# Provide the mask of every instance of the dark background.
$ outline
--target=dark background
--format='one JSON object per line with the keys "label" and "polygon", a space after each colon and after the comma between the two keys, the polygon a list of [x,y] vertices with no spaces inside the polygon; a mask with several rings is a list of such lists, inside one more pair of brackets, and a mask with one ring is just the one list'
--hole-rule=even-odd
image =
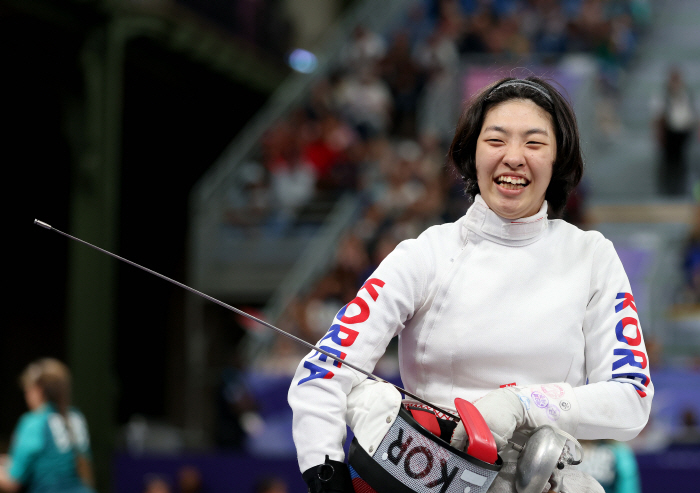
{"label": "dark background", "polygon": [[[70,2],[56,2],[56,12],[26,9],[5,1],[0,2],[0,35],[3,138],[2,154],[6,172],[3,202],[10,219],[4,237],[7,273],[3,309],[5,315],[0,337],[0,440],[6,443],[19,415],[26,410],[16,377],[31,360],[45,356],[67,358],[66,296],[68,240],[31,224],[36,217],[67,233],[71,232],[70,210],[75,154],[69,123],[70,113],[85,95],[79,55],[89,30],[105,21],[102,14],[87,7],[76,7]],[[196,181],[214,161],[235,134],[266,100],[268,94],[215,72],[181,55],[173,54],[151,39],[135,38],[127,44],[124,70],[123,139],[119,200],[118,249],[116,253],[175,279],[185,280],[188,193]],[[167,414],[168,392],[176,390],[182,338],[183,291],[122,263],[118,266],[116,342],[114,352],[119,423],[124,423],[134,412],[161,418]]]}

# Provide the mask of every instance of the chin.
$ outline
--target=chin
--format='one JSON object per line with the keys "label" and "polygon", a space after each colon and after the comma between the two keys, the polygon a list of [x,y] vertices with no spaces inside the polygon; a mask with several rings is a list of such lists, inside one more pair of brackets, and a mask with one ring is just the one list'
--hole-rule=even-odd
{"label": "chin", "polygon": [[528,197],[506,197],[500,196],[495,201],[492,208],[489,204],[489,206],[495,213],[505,219],[514,220],[533,216],[538,213],[544,200],[543,196],[542,201],[532,200]]}
{"label": "chin", "polygon": [[494,212],[502,218],[511,220],[520,219],[527,216],[524,216],[526,215],[516,212],[512,212],[500,210],[494,210]]}
{"label": "chin", "polygon": [[496,214],[505,219],[519,219],[533,214],[527,214],[528,208],[523,206],[519,204],[510,204],[507,202],[505,203],[500,203],[491,208]]}

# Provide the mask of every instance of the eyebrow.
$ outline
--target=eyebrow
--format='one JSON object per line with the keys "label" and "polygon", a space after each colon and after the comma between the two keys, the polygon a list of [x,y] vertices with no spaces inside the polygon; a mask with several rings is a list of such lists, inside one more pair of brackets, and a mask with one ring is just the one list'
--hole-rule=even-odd
{"label": "eyebrow", "polygon": [[[528,130],[523,134],[527,136],[535,134],[542,134],[546,136],[549,136],[548,132],[544,129],[538,128],[533,128]],[[492,125],[485,128],[484,127],[484,131],[488,131],[491,130],[499,132],[506,134],[511,134],[506,129],[500,126]]]}

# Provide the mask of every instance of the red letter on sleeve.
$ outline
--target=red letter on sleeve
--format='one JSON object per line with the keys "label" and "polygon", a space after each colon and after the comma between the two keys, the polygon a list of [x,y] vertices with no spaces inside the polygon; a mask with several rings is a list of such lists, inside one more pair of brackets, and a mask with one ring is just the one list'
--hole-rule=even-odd
{"label": "red letter on sleeve", "polygon": [[[358,296],[345,306],[346,309],[340,321],[344,323],[351,324],[361,323],[365,321],[369,318],[370,312],[369,306],[368,306],[366,301]],[[354,304],[360,308],[360,313],[354,316],[349,317],[345,314],[348,307],[353,304]]]}
{"label": "red letter on sleeve", "polygon": [[360,289],[366,289],[374,301],[376,301],[378,297],[378,293],[375,287],[375,285],[381,288],[385,285],[385,282],[379,279],[375,278],[371,278],[366,281]]}

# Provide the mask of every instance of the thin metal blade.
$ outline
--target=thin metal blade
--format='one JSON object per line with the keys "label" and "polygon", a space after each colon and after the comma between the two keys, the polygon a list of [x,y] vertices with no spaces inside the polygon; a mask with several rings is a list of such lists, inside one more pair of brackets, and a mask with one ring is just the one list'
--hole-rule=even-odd
{"label": "thin metal blade", "polygon": [[202,292],[129,260],[57,229],[42,221],[35,219],[34,224],[50,230],[108,255],[178,286],[188,291],[269,328],[291,339],[309,349],[314,350],[358,372],[379,382],[390,384],[400,392],[416,400],[433,408],[458,421],[461,421],[458,416],[431,403],[398,386],[393,384],[326,351],[265,321],[258,318]]}

